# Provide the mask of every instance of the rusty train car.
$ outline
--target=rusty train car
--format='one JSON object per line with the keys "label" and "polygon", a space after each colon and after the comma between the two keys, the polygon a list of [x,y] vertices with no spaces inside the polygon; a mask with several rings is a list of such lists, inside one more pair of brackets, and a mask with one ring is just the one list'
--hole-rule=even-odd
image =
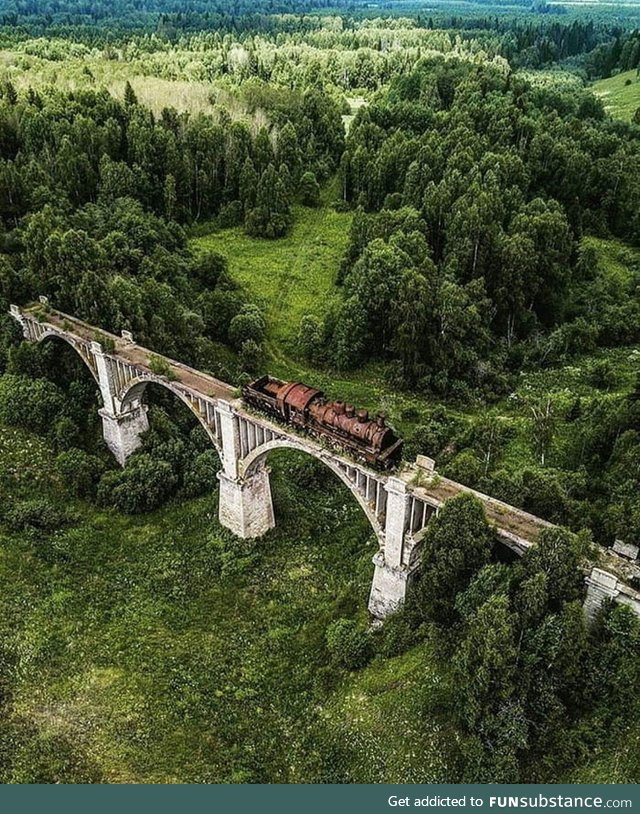
{"label": "rusty train car", "polygon": [[322,391],[299,382],[286,382],[268,376],[264,376],[242,388],[243,399],[249,405],[295,427],[303,429],[312,435],[347,452],[357,459],[379,469],[391,469],[399,463],[403,442],[386,423],[382,414],[371,419],[366,410],[356,410],[354,406],[340,401],[327,401]]}

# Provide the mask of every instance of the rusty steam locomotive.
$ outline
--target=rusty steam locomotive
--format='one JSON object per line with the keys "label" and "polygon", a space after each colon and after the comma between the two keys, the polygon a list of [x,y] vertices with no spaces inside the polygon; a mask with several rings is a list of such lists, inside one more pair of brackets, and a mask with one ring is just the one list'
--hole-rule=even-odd
{"label": "rusty steam locomotive", "polygon": [[355,458],[379,469],[390,469],[399,462],[403,442],[385,422],[384,417],[380,415],[370,420],[367,410],[356,410],[352,405],[339,401],[327,401],[322,391],[298,382],[286,382],[267,376],[263,376],[242,389],[242,395],[247,404],[295,427],[301,428],[320,439],[324,439],[349,453]]}

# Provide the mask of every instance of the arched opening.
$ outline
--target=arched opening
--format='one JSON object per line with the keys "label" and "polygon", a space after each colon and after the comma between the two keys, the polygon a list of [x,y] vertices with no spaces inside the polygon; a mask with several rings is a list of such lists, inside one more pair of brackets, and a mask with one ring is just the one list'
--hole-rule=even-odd
{"label": "arched opening", "polygon": [[337,465],[334,460],[329,457],[318,454],[293,438],[289,439],[280,438],[269,442],[259,447],[247,456],[242,462],[240,474],[249,477],[259,466],[264,465],[266,459],[279,450],[294,451],[298,454],[310,458],[317,466],[319,472],[323,472],[326,479],[326,469],[330,471],[336,479],[342,482],[360,507],[368,521],[380,545],[384,543],[384,530],[372,504],[349,478],[346,472]]}
{"label": "arched opening", "polygon": [[[350,588],[349,598],[343,597],[347,613],[362,613],[366,609],[374,569],[372,559],[380,544],[378,535],[372,528],[371,520],[360,499],[354,499],[354,493],[339,471],[327,466],[326,462],[291,444],[279,443],[253,456],[249,466],[245,468],[245,475],[249,476],[261,466],[268,465],[276,523],[276,530],[258,544],[268,544],[271,539],[297,540],[305,549],[305,559],[316,557],[334,562],[331,569],[352,575],[348,581]],[[319,551],[326,546],[327,551]]]}
{"label": "arched opening", "polygon": [[59,394],[57,408],[51,410],[50,423],[46,430],[58,451],[63,451],[72,447],[80,447],[97,451],[101,444],[101,429],[98,411],[102,403],[96,372],[89,361],[75,344],[65,337],[54,332],[47,332],[36,342],[22,342],[12,349],[10,355],[9,372],[28,377],[33,380],[45,380],[54,385]]}
{"label": "arched opening", "polygon": [[163,382],[160,380],[139,378],[128,384],[126,390],[119,394],[118,399],[124,412],[133,409],[142,404],[151,407],[155,405],[166,412],[175,413],[179,423],[184,429],[189,423],[193,426],[198,425],[214,449],[219,459],[221,460],[221,452],[218,440],[215,436],[211,426],[207,422],[204,417],[195,410],[187,398],[179,389],[172,387],[169,382]]}
{"label": "arched opening", "polygon": [[[174,498],[187,499],[211,495],[218,489],[217,475],[221,465],[218,452],[200,418],[179,393],[159,381],[137,380],[128,387],[121,400],[116,399],[123,413],[115,418],[105,416],[105,441],[124,468],[103,487],[102,501],[124,512],[134,514],[159,508]],[[125,455],[121,455],[122,449],[108,434],[120,422],[129,428]]]}

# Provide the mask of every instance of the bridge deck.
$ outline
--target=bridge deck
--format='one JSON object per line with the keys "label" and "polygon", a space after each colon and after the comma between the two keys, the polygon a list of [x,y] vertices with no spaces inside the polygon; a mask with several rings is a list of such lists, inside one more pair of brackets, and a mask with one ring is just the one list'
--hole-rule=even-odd
{"label": "bridge deck", "polygon": [[38,317],[40,322],[48,323],[59,329],[73,334],[88,342],[100,341],[101,337],[108,337],[114,344],[115,348],[113,352],[105,350],[108,355],[116,356],[151,373],[150,361],[153,356],[158,356],[167,362],[177,382],[198,394],[231,401],[237,398],[237,390],[221,380],[145,348],[101,329],[96,328],[72,316],[52,310],[47,311],[45,320],[41,318],[42,305],[36,305],[25,309],[23,313]]}
{"label": "bridge deck", "polygon": [[539,533],[545,528],[554,527],[551,523],[517,508],[435,473],[425,477],[425,472],[415,465],[411,465],[404,470],[401,475],[411,486],[412,493],[417,497],[439,506],[449,499],[462,494],[473,494],[483,503],[487,520],[493,525],[506,537],[520,543],[523,548],[535,541]]}

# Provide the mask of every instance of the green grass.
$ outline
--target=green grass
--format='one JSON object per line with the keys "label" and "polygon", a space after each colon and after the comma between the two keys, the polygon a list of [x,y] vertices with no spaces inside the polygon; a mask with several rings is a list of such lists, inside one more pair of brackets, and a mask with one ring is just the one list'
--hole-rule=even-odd
{"label": "green grass", "polygon": [[313,209],[299,206],[294,208],[294,225],[289,235],[279,240],[256,239],[248,236],[241,227],[224,230],[195,238],[192,243],[196,248],[214,250],[228,257],[231,276],[238,283],[251,299],[264,307],[267,318],[269,344],[274,354],[283,350],[291,353],[301,318],[306,314],[314,314],[322,317],[330,305],[338,296],[335,285],[340,260],[346,247],[351,219],[351,213],[339,213],[328,207]]}
{"label": "green grass", "polygon": [[399,657],[375,661],[367,669],[351,676],[328,707],[326,713],[327,720],[340,734],[340,740],[349,750],[351,771],[364,782],[382,782],[439,783],[450,782],[456,733],[453,727],[424,715],[424,703],[437,689],[442,677],[433,666],[435,659],[428,644],[422,644]]}
{"label": "green grass", "polygon": [[[328,623],[339,617],[359,618],[364,625],[375,546],[368,523],[342,485],[322,477],[300,487],[289,474],[301,459],[288,453],[273,456],[273,483],[278,529],[256,543],[236,541],[217,524],[217,494],[196,500],[180,501],[147,516],[127,517],[67,498],[50,465],[51,451],[44,442],[30,434],[0,427],[0,484],[14,499],[41,496],[72,512],[71,526],[51,533],[31,530],[13,531],[0,523],[0,652],[5,666],[0,724],[0,776],[8,769],[3,744],[11,743],[7,780],[14,782],[276,782],[402,780],[415,776],[416,759],[405,744],[407,718],[416,703],[405,698],[427,670],[427,654],[420,651],[384,665],[375,663],[352,678],[329,665],[324,636]],[[437,744],[420,741],[420,761],[442,762]],[[372,730],[379,732],[375,765],[365,759]],[[366,721],[351,713],[368,696]]]}
{"label": "green grass", "polygon": [[609,239],[604,239],[588,236],[583,239],[583,243],[595,250],[599,268],[612,281],[619,285],[626,285],[632,280],[632,269],[640,269],[640,251],[617,240]]}
{"label": "green grass", "polygon": [[630,121],[640,106],[640,79],[634,69],[616,75],[610,78],[598,81],[593,84],[592,89],[602,100],[608,112],[618,118]]}

